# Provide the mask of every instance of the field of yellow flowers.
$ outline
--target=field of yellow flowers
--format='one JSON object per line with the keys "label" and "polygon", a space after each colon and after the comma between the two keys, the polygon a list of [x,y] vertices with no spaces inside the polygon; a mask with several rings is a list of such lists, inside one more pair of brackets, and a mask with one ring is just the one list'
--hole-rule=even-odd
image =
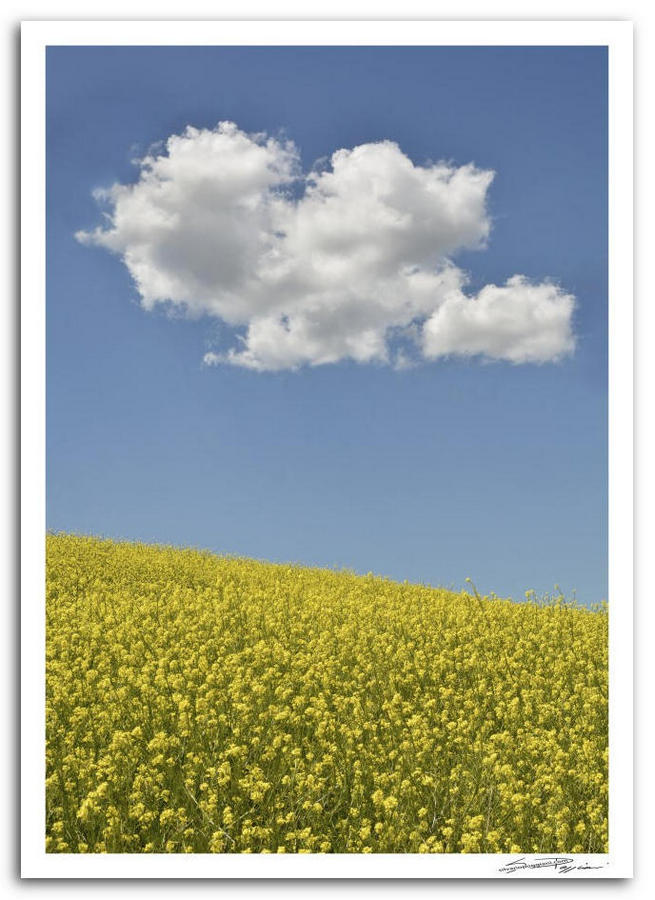
{"label": "field of yellow flowers", "polygon": [[330,852],[377,853],[607,852],[607,611],[576,608],[557,599],[521,603],[440,589],[329,570],[268,564],[192,551],[57,534],[47,536],[47,686],[46,847],[49,852],[286,853]]}

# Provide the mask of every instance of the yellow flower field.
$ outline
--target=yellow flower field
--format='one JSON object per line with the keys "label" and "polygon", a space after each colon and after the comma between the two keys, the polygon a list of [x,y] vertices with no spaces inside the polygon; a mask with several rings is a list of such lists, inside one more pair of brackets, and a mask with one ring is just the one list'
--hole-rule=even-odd
{"label": "yellow flower field", "polygon": [[46,849],[51,852],[407,853],[607,852],[607,610],[577,608],[558,599],[520,603],[377,578],[329,570],[269,564],[193,551],[58,534],[47,536],[47,712]]}

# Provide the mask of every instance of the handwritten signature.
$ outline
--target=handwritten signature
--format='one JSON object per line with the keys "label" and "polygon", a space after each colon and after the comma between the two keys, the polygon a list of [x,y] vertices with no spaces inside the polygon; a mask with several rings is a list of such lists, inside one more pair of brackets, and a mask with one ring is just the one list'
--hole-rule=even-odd
{"label": "handwritten signature", "polygon": [[594,870],[601,869],[602,865],[590,865],[586,863],[577,864],[573,858],[561,856],[546,856],[542,857],[536,857],[530,860],[523,857],[517,859],[499,868],[499,871],[509,875],[519,871],[529,869],[543,869],[552,868],[559,874],[565,874],[574,870]]}

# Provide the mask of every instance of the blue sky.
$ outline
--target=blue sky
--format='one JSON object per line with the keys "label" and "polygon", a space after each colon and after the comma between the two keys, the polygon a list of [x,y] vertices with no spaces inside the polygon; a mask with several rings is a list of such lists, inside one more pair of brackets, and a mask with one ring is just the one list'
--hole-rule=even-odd
{"label": "blue sky", "polygon": [[[460,588],[469,575],[482,591],[520,598],[526,589],[575,591],[584,603],[607,597],[607,338],[606,51],[593,48],[57,48],[47,50],[47,523],[49,528],[203,547],[260,558],[341,567]],[[539,285],[550,279],[575,298],[575,353],[542,364],[446,354],[400,370],[377,359],[361,364],[346,356],[333,363],[261,371],[221,362],[234,333],[201,305],[190,318],[183,307],[144,309],[135,283],[118,255],[76,239],[104,222],[93,189],[138,181],[134,159],[187,126],[213,130],[219,121],[232,121],[245,133],[286,134],[297,146],[304,170],[336,150],[393,141],[416,168],[437,160],[496,172],[485,196],[490,232],[484,249],[460,248],[451,255],[471,295],[519,273]],[[218,365],[203,365],[203,356],[218,350]],[[428,170],[409,167],[418,179]]]}

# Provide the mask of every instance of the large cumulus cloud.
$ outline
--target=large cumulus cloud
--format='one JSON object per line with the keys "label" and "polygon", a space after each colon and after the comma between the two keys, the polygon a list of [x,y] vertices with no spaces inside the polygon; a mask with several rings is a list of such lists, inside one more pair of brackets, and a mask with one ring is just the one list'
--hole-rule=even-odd
{"label": "large cumulus cloud", "polygon": [[348,360],[394,364],[453,355],[477,356],[520,363],[554,361],[573,351],[572,315],[575,299],[552,282],[533,284],[517,274],[500,286],[488,285],[476,294],[466,293],[467,275],[451,261],[459,249],[484,247],[491,229],[485,201],[494,173],[469,164],[459,167],[441,162],[416,166],[393,141],[383,141],[335,151],[329,163],[304,175],[294,143],[262,134],[247,134],[228,121],[211,130],[191,128],[169,138],[163,151],[142,158],[138,182],[95,192],[105,208],[105,225],[76,235],[79,240],[119,253],[134,280],[145,310],[162,303],[190,316],[211,315],[234,329],[232,346],[205,354],[207,364],[234,364],[265,372]]}

